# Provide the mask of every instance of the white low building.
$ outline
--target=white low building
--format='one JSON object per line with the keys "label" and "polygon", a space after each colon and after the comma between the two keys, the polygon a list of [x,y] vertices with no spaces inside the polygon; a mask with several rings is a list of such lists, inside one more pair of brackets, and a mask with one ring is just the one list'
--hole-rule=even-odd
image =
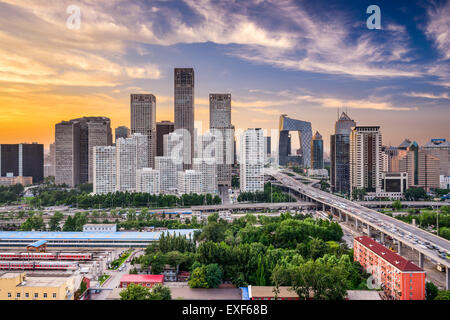
{"label": "white low building", "polygon": [[84,225],[83,226],[83,232],[116,232],[117,230],[117,228],[116,224],[86,224]]}
{"label": "white low building", "polygon": [[151,168],[145,168],[137,170],[136,183],[136,188],[137,192],[140,192],[152,194],[160,194],[160,176],[159,171]]}
{"label": "white low building", "polygon": [[202,176],[202,172],[197,171],[193,170],[187,170],[183,172],[178,172],[178,194],[192,194],[190,193],[203,194]]}

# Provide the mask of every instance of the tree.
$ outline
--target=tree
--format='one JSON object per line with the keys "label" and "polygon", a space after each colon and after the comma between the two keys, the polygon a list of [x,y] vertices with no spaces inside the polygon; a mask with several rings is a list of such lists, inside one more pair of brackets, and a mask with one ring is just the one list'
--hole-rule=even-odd
{"label": "tree", "polygon": [[209,287],[208,283],[206,279],[206,268],[205,266],[201,266],[194,269],[192,273],[188,282],[190,288],[207,288]]}
{"label": "tree", "polygon": [[426,300],[434,300],[438,294],[439,291],[436,285],[433,285],[435,284],[431,282],[427,282],[426,285]]}
{"label": "tree", "polygon": [[222,270],[217,264],[210,264],[206,266],[205,271],[205,279],[208,284],[209,289],[210,288],[217,288],[222,282],[223,271]]}
{"label": "tree", "polygon": [[435,299],[433,300],[450,300],[450,290],[443,290],[439,291]]}
{"label": "tree", "polygon": [[411,200],[416,201],[427,198],[427,195],[424,189],[422,188],[413,187],[406,190],[404,195],[407,200]]}
{"label": "tree", "polygon": [[392,208],[396,211],[401,210],[402,206],[401,201],[399,200],[397,200],[392,203]]}
{"label": "tree", "polygon": [[170,288],[167,287],[160,284],[157,284],[153,286],[153,287],[150,294],[150,300],[171,300],[171,293]]}
{"label": "tree", "polygon": [[144,287],[140,285],[132,284],[130,284],[126,289],[121,291],[120,294],[121,300],[151,300],[151,293],[149,288]]}
{"label": "tree", "polygon": [[353,199],[356,199],[362,201],[364,200],[364,196],[365,196],[367,192],[365,192],[367,191],[363,188],[359,189],[355,189],[352,191],[352,195]]}

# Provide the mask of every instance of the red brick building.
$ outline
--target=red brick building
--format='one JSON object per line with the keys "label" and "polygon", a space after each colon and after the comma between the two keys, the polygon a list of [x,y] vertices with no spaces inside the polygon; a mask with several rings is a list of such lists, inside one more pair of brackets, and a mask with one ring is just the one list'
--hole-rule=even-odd
{"label": "red brick building", "polygon": [[163,284],[164,282],[164,275],[154,275],[126,274],[121,278],[120,283],[120,288],[124,288],[128,287],[129,284],[135,284],[150,288],[155,284],[158,283]]}
{"label": "red brick building", "polygon": [[377,280],[381,287],[389,298],[397,300],[425,300],[425,271],[414,264],[375,241],[371,238],[366,236],[362,236],[354,238],[354,260],[359,262],[364,269],[372,274],[374,280]]}

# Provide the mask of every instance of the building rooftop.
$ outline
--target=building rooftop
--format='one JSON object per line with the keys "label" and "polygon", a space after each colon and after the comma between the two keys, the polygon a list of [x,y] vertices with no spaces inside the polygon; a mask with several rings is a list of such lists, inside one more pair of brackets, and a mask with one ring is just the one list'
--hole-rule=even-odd
{"label": "building rooftop", "polygon": [[348,300],[381,300],[381,298],[378,292],[379,291],[369,290],[348,290],[347,292],[347,296]]}
{"label": "building rooftop", "polygon": [[[26,276],[25,274],[25,281],[24,281],[16,286],[21,287],[59,287],[67,283],[69,277],[40,277]],[[16,279],[14,278],[20,279],[21,273],[8,272],[0,275],[0,279]]]}
{"label": "building rooftop", "polygon": [[47,241],[45,240],[39,240],[35,242],[28,245],[28,247],[33,247],[37,248],[47,243]]}
{"label": "building rooftop", "polygon": [[120,281],[121,282],[128,282],[132,283],[137,282],[144,282],[163,283],[164,281],[164,275],[151,275],[141,274],[143,275],[137,274],[126,274],[124,275],[123,275]]}
{"label": "building rooftop", "polygon": [[366,236],[361,236],[354,239],[381,257],[392,265],[400,270],[405,272],[410,271],[424,271],[410,261],[395,253],[390,250],[377,242],[371,238]]}
{"label": "building rooftop", "polygon": [[[256,297],[269,297],[273,298],[275,297],[275,293],[273,292],[274,288],[273,286],[249,286],[248,289],[248,294],[250,299]],[[278,298],[299,298],[299,297],[295,291],[291,290],[291,288],[290,287],[286,287],[280,286],[279,289]]]}

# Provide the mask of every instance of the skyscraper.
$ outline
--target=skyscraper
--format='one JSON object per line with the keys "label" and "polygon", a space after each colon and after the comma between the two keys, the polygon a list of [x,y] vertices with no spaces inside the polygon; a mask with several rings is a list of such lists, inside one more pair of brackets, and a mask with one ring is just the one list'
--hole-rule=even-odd
{"label": "skyscraper", "polygon": [[194,147],[194,72],[193,68],[174,68],[174,100],[175,130],[180,129],[185,129],[190,135],[190,146],[188,143],[184,148],[184,154],[183,161],[185,169],[192,167],[192,163]]}
{"label": "skyscraper", "polygon": [[112,134],[110,124],[110,119],[105,117],[84,117],[68,121],[64,121],[55,125],[55,160],[56,164],[55,173],[55,180],[57,184],[64,183],[72,187],[84,183],[93,182],[93,147],[98,146],[108,146],[112,145]]}
{"label": "skyscraper", "polygon": [[231,186],[231,179],[232,165],[234,162],[234,127],[231,123],[231,94],[227,93],[223,93],[221,94],[209,94],[210,106],[210,131],[216,138],[215,140],[217,148],[217,152],[216,159],[217,165],[218,185]]}
{"label": "skyscraper", "polygon": [[312,141],[311,142],[311,168],[314,169],[323,169],[323,142],[322,137],[318,131],[316,131],[316,133],[313,137]]}
{"label": "skyscraper", "polygon": [[0,176],[5,177],[10,174],[15,177],[32,177],[32,182],[37,183],[42,182],[44,177],[44,148],[42,144],[33,143],[31,144],[0,144]]}
{"label": "skyscraper", "polygon": [[450,176],[450,143],[444,139],[432,139],[424,145],[423,149],[426,153],[435,157],[440,160],[440,175],[446,176]]}
{"label": "skyscraper", "polygon": [[162,121],[156,123],[156,137],[157,135],[156,144],[157,147],[156,156],[164,156],[164,142],[163,137],[168,134],[174,131],[174,123],[169,121]]}
{"label": "skyscraper", "polygon": [[146,136],[138,133],[132,135],[128,138],[121,138],[117,140],[116,147],[116,165],[117,175],[116,190],[121,191],[136,192],[136,171],[140,169],[145,168],[148,163],[148,158],[146,157],[148,154],[148,140]]}
{"label": "skyscraper", "polygon": [[379,126],[357,126],[352,129],[350,137],[350,187],[351,191],[358,189],[364,189],[368,192],[381,192],[382,181],[381,180],[381,174],[383,166],[381,159],[382,137]]}
{"label": "skyscraper", "polygon": [[[279,157],[278,156],[279,165],[287,165],[291,163],[296,163],[306,168],[311,166],[311,153],[310,155],[311,148],[312,130],[310,122],[290,118],[284,114],[280,116],[279,125],[279,147],[278,151]],[[291,156],[291,144],[290,131],[297,131],[299,136],[301,155],[301,157],[297,156]]]}
{"label": "skyscraper", "polygon": [[93,164],[93,192],[96,194],[105,194],[112,193],[116,192],[116,177],[117,173],[116,166],[116,147],[112,146],[94,146],[93,157],[94,157]]}
{"label": "skyscraper", "polygon": [[55,171],[55,181],[56,185],[65,184],[70,187],[74,187],[80,183],[80,122],[64,121],[55,125],[55,164],[56,162]]}
{"label": "skyscraper", "polygon": [[128,127],[124,126],[120,126],[115,129],[115,141],[116,141],[120,138],[128,138],[130,134],[130,129]]}
{"label": "skyscraper", "polygon": [[350,134],[352,130],[352,127],[356,126],[356,122],[351,119],[345,112],[342,112],[341,116],[335,124],[335,134],[331,135],[330,144],[330,157],[331,167],[330,173],[331,187],[332,191],[342,193],[350,193]]}
{"label": "skyscraper", "polygon": [[419,148],[418,144],[414,141],[409,146],[406,153],[403,154],[399,160],[399,166],[400,172],[407,172],[408,176],[408,188],[413,187],[419,187],[428,191],[432,188],[439,188],[440,184],[439,174],[440,168],[440,161],[436,156],[429,154],[427,150]]}
{"label": "skyscraper", "polygon": [[150,94],[131,94],[131,134],[138,133],[146,136],[148,141],[148,164],[146,167],[154,168],[154,158],[156,154],[156,99],[154,95]]}
{"label": "skyscraper", "polygon": [[264,190],[264,145],[265,141],[262,129],[258,128],[245,130],[241,136],[240,151],[240,186],[241,192],[255,192]]}

